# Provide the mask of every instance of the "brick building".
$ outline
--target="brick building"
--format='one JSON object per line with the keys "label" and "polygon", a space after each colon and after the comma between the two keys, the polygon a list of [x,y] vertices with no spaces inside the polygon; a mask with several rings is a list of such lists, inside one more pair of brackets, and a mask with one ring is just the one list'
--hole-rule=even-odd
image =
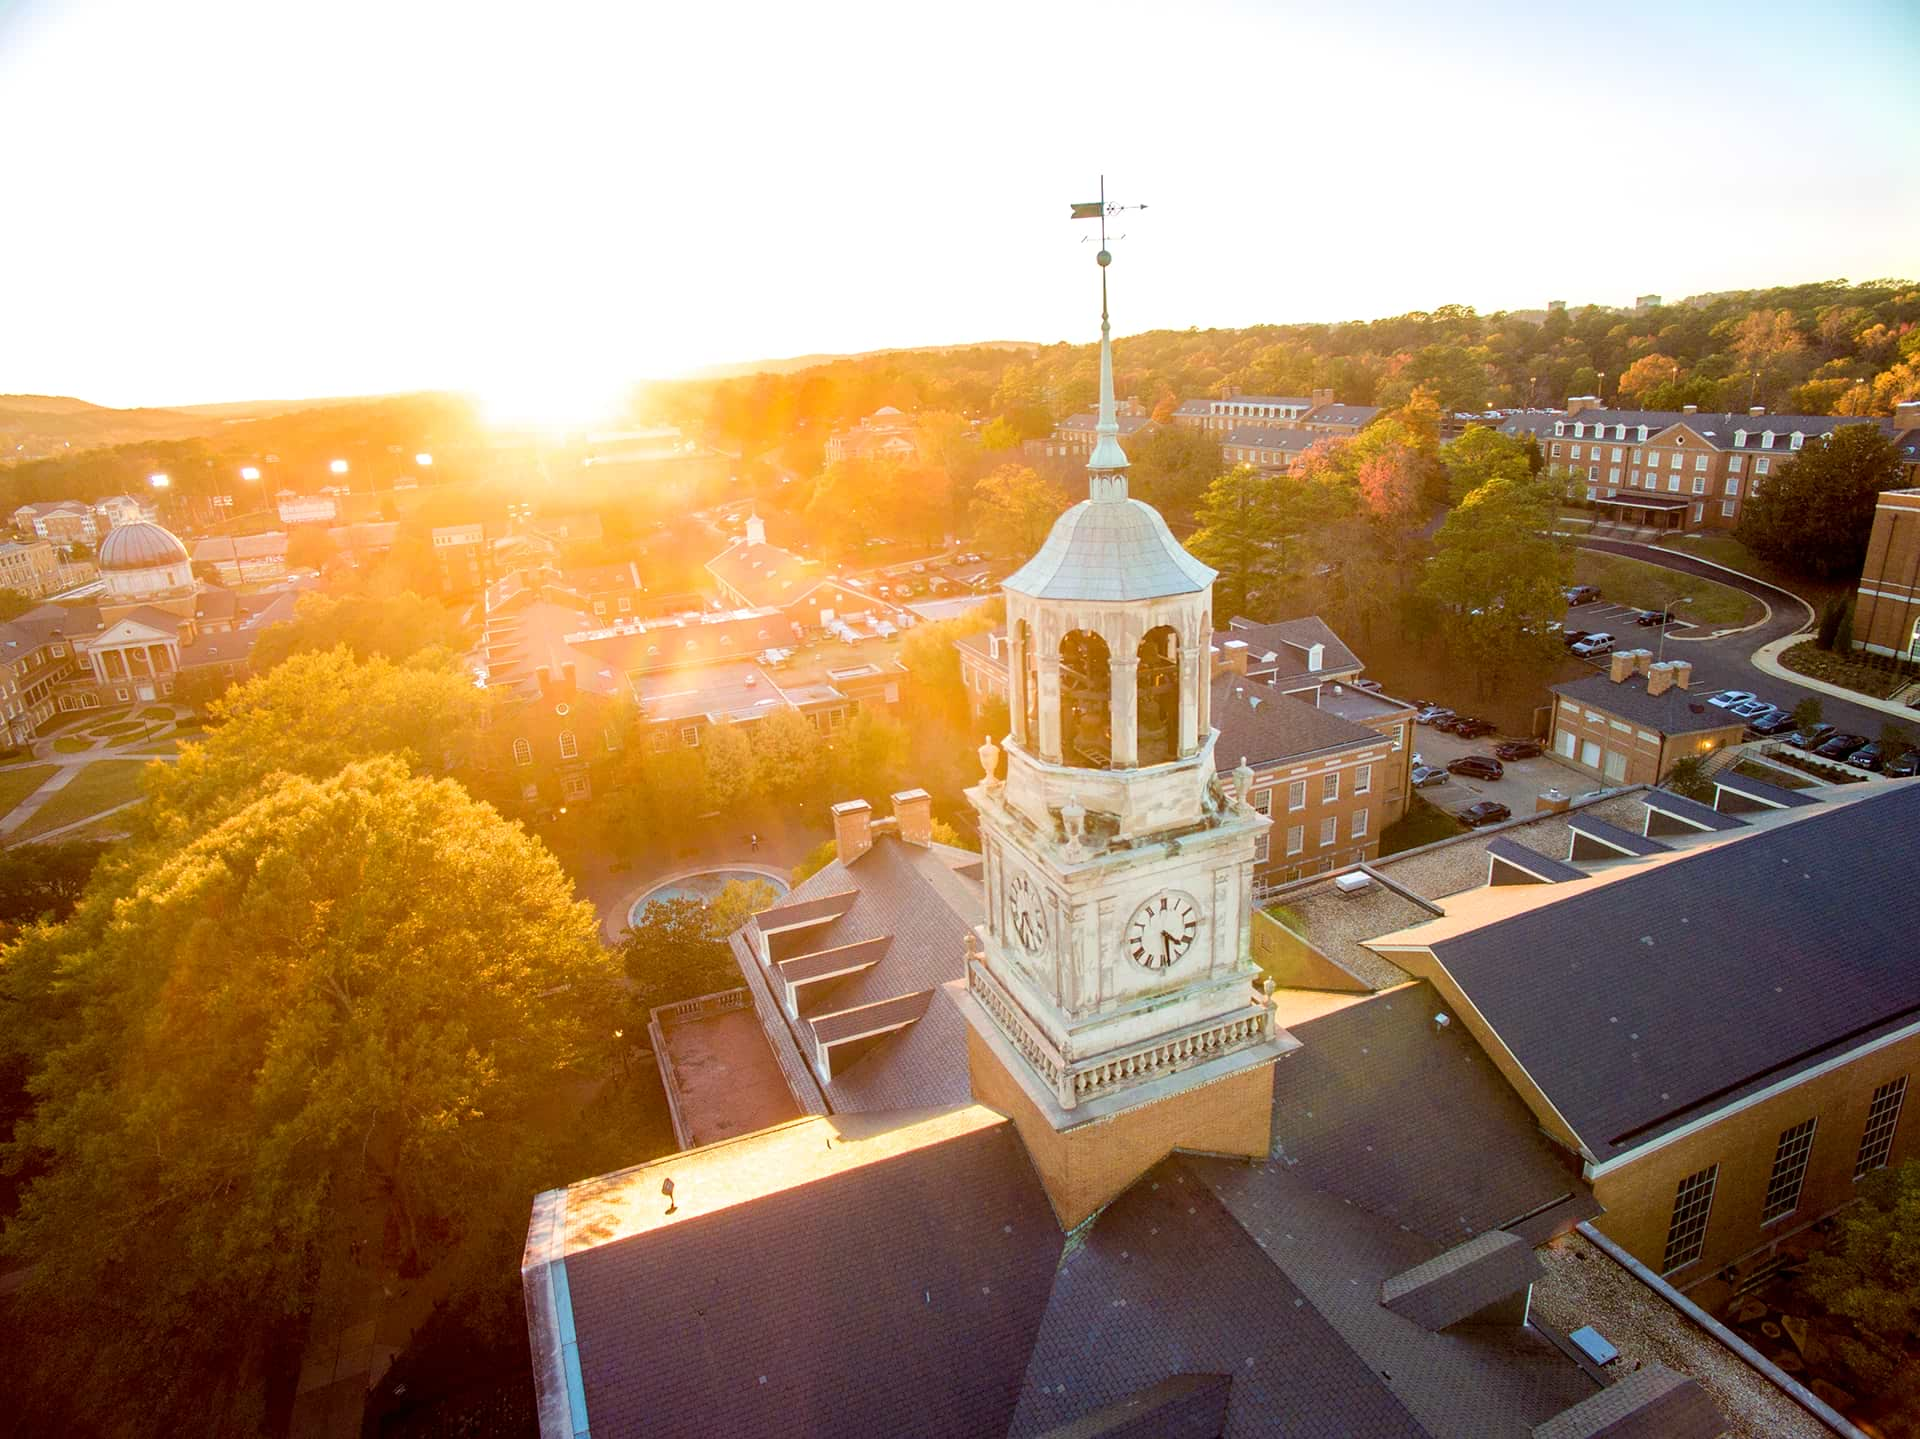
{"label": "brick building", "polygon": [[910,418],[894,406],[883,406],[873,414],[863,417],[857,426],[836,430],[829,437],[823,450],[826,464],[856,459],[910,461],[918,456],[917,431]]}
{"label": "brick building", "polygon": [[430,541],[442,594],[455,596],[476,594],[493,581],[494,575],[484,525],[477,523],[436,527],[431,530]]}
{"label": "brick building", "polygon": [[1920,661],[1920,487],[1882,492],[1877,500],[1874,521],[1857,593],[1852,628],[1854,646],[1872,653]]}
{"label": "brick building", "polygon": [[61,587],[62,567],[52,542],[36,538],[25,542],[0,542],[0,588],[15,590],[34,598],[41,598]]}
{"label": "brick building", "polygon": [[897,608],[842,580],[818,561],[809,560],[768,542],[764,519],[750,514],[742,536],[705,565],[725,601],[732,606],[755,609],[777,608],[805,632],[877,614],[893,623],[904,622]]}
{"label": "brick building", "polygon": [[1220,399],[1194,399],[1181,402],[1174,412],[1174,422],[1183,426],[1221,433],[1240,428],[1275,428],[1297,424],[1314,408],[1334,403],[1332,389],[1323,389],[1306,396],[1250,395],[1234,391]]}
{"label": "brick building", "polygon": [[1219,433],[1223,460],[1230,465],[1247,464],[1266,473],[1283,474],[1290,470],[1309,449],[1327,438],[1326,434],[1295,428],[1257,427],[1239,427]]}
{"label": "brick building", "polygon": [[1743,740],[1745,723],[1691,690],[1691,664],[1680,660],[1656,663],[1650,650],[1613,651],[1607,672],[1552,686],[1555,701],[1550,726],[1552,748],[1561,758],[1612,786],[1659,783],[1682,756],[1704,757]]}

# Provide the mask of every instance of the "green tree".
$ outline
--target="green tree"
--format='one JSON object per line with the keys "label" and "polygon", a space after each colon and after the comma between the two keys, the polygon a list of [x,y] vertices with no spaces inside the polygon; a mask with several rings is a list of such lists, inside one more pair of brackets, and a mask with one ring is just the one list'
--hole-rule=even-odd
{"label": "green tree", "polygon": [[79,900],[108,845],[89,841],[65,841],[18,846],[0,851],[0,937],[10,938],[18,928],[39,919],[57,923],[65,920]]}
{"label": "green tree", "polygon": [[1860,574],[1879,493],[1902,484],[1899,451],[1875,424],[1847,424],[1811,440],[1750,495],[1742,509],[1737,535],[1754,553],[1801,574],[1824,580],[1852,579]]}
{"label": "green tree", "polygon": [[707,807],[725,809],[739,804],[756,794],[760,781],[759,760],[752,743],[741,725],[722,723],[707,727],[699,752],[704,764]]}
{"label": "green tree", "polygon": [[36,607],[40,602],[20,590],[8,588],[0,588],[0,624],[12,620]]}
{"label": "green tree", "polygon": [[750,734],[765,789],[778,799],[790,802],[807,800],[816,797],[827,777],[825,744],[818,730],[804,717],[792,708],[780,707],[750,726]]}
{"label": "green tree", "polygon": [[729,935],[753,915],[776,904],[780,896],[769,881],[762,879],[729,881],[708,905],[710,923],[715,932],[722,936]]}
{"label": "green tree", "polygon": [[223,696],[231,687],[234,682],[214,665],[202,665],[179,672],[175,678],[172,698],[175,703],[190,708],[202,719],[206,717],[213,702]]}
{"label": "green tree", "polygon": [[1496,479],[1478,489],[1450,513],[1437,536],[1435,552],[1419,588],[1440,609],[1451,655],[1478,679],[1482,694],[1490,693],[1494,678],[1518,664],[1544,670],[1560,657],[1556,633],[1548,628],[1566,612],[1563,591],[1571,575],[1571,551],[1549,533],[1554,499],[1549,484]]}
{"label": "green tree", "polygon": [[1184,426],[1167,425],[1147,428],[1127,440],[1129,492],[1159,509],[1174,521],[1186,521],[1222,468],[1221,446],[1208,432]]}
{"label": "green tree", "polygon": [[1239,465],[1211,483],[1195,514],[1199,528],[1187,543],[1188,550],[1218,573],[1213,590],[1216,612],[1224,617],[1248,613],[1254,596],[1263,589],[1272,554],[1281,545],[1278,484],[1249,465]]}
{"label": "green tree", "polygon": [[1884,1398],[1895,1392],[1920,1401],[1920,1357],[1911,1356],[1912,1335],[1920,1326],[1920,1160],[1910,1160],[1898,1166],[1869,1173],[1856,1184],[1857,1202],[1839,1211],[1830,1243],[1809,1255],[1796,1281],[1797,1292],[1831,1314],[1853,1322],[1854,1334],[1840,1339],[1834,1347],[1858,1385]]}
{"label": "green tree", "polygon": [[1914,749],[1913,734],[1903,726],[1890,719],[1882,724],[1877,740],[1883,763],[1890,763]]}
{"label": "green tree", "polygon": [[1066,490],[1024,465],[1003,465],[980,479],[975,488],[969,512],[973,531],[980,542],[1009,557],[1023,558],[1037,551],[1058,516],[1070,503]]}
{"label": "green tree", "polygon": [[1712,802],[1715,790],[1711,779],[1706,773],[1703,759],[1697,755],[1684,755],[1677,759],[1661,782],[1661,787],[1677,795],[1702,802]]}
{"label": "green tree", "polygon": [[1823,708],[1821,700],[1816,696],[1809,695],[1798,701],[1791,710],[1791,716],[1796,730],[1803,733],[1812,730],[1822,722]]}
{"label": "green tree", "polygon": [[1487,426],[1473,425],[1443,451],[1443,462],[1447,473],[1449,502],[1456,505],[1491,480],[1502,479],[1524,483],[1533,477],[1525,444],[1520,438],[1503,434]]}
{"label": "green tree", "polygon": [[379,656],[399,662],[436,647],[457,654],[468,647],[468,631],[454,611],[434,599],[424,599],[410,592],[391,596],[364,594],[333,595],[311,592],[299,596],[292,621],[267,627],[259,637],[249,661],[256,673],[263,673],[294,654],[328,651],[343,645],[357,660]]}
{"label": "green tree", "polygon": [[390,1206],[391,1259],[417,1273],[473,1230],[524,1221],[525,1195],[545,1179],[539,1109],[571,1072],[597,1069],[617,972],[598,940],[598,920],[545,848],[452,782],[418,777],[390,756],[352,765],[324,780],[274,774],[217,828],[157,858],[115,852],[65,926],[34,929],[6,957],[5,994],[51,1038],[31,1081],[36,1111],[17,1131],[9,1162],[32,1175],[4,1237],[5,1252],[26,1264],[19,1301],[55,1341],[33,1353],[31,1374],[49,1432],[207,1432],[208,1393],[233,1366],[237,1337],[310,1310],[321,1252],[339,1244],[356,1195],[379,1192]]}
{"label": "green tree", "polygon": [[718,930],[707,904],[695,898],[676,898],[651,902],[620,942],[619,954],[630,982],[633,1005],[642,1014],[660,1006],[739,986],[741,976],[732,961],[724,932]]}
{"label": "green tree", "polygon": [[791,871],[792,884],[797,886],[837,859],[837,842],[830,838],[816,846]]}

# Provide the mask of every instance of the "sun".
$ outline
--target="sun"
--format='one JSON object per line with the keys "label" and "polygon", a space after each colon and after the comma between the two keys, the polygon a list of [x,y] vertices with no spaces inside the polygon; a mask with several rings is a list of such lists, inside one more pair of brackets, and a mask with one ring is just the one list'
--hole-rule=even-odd
{"label": "sun", "polygon": [[574,370],[562,365],[544,365],[502,371],[473,386],[471,392],[484,423],[495,429],[566,433],[608,425],[622,419],[629,404],[632,384],[608,377],[607,370]]}

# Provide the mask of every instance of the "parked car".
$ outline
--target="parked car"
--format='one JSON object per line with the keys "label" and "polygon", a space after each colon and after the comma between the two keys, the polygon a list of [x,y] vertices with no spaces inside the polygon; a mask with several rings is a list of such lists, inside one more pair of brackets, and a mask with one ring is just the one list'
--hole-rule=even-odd
{"label": "parked car", "polygon": [[1814,753],[1819,757],[1837,761],[1846,761],[1856,751],[1865,746],[1869,741],[1863,736],[1841,732],[1832,735],[1818,746]]}
{"label": "parked car", "polygon": [[1732,706],[1729,712],[1734,717],[1746,720],[1750,720],[1766,712],[1771,711],[1774,707],[1763,701],[1753,698]]}
{"label": "parked car", "polygon": [[1601,590],[1596,586],[1588,584],[1570,586],[1564,591],[1569,607],[1599,602],[1602,597]]}
{"label": "parked car", "polygon": [[1836,726],[1822,723],[1805,730],[1798,730],[1785,736],[1784,743],[1790,746],[1809,751],[1814,749],[1836,733]]}
{"label": "parked car", "polygon": [[1562,635],[1563,643],[1569,648],[1583,640],[1587,639],[1593,632],[1582,629],[1572,628],[1564,631]]}
{"label": "parked car", "polygon": [[1773,708],[1766,713],[1756,716],[1748,721],[1749,731],[1763,738],[1773,738],[1793,729],[1794,721],[1790,711]]}
{"label": "parked car", "polygon": [[1505,821],[1511,817],[1511,811],[1503,804],[1493,801],[1480,801],[1458,812],[1456,817],[1471,829]]}
{"label": "parked car", "polygon": [[1454,711],[1448,708],[1440,706],[1430,706],[1415,714],[1416,723],[1428,725],[1438,725],[1441,721],[1454,718]]}
{"label": "parked car", "polygon": [[1416,765],[1411,771],[1412,784],[1416,789],[1429,787],[1447,782],[1449,777],[1445,769],[1439,767],[1424,765]]}
{"label": "parked car", "polygon": [[1452,760],[1445,767],[1450,774],[1492,781],[1502,778],[1504,771],[1502,764],[1491,756],[1467,755]]}
{"label": "parked car", "polygon": [[1871,742],[1857,749],[1848,757],[1847,762],[1853,766],[1875,772],[1881,772],[1884,768],[1883,750],[1878,742]]}
{"label": "parked car", "polygon": [[1910,777],[1920,774],[1920,750],[1906,750],[1886,764],[1883,773],[1887,778],[1899,778]]}
{"label": "parked car", "polygon": [[1656,611],[1642,611],[1636,615],[1635,620],[1636,625],[1643,627],[1663,626],[1672,622],[1676,617],[1671,610],[1660,610]]}
{"label": "parked car", "polygon": [[1544,752],[1539,744],[1530,740],[1510,740],[1493,745],[1494,752],[1498,759],[1509,762],[1539,757]]}
{"label": "parked car", "polygon": [[1381,692],[1383,687],[1379,681],[1370,679],[1357,679],[1352,682],[1353,687],[1367,692],[1377,694]]}
{"label": "parked car", "polygon": [[1497,727],[1490,722],[1474,717],[1457,717],[1446,725],[1447,731],[1463,738],[1471,740],[1494,733]]}
{"label": "parked car", "polygon": [[1571,647],[1571,651],[1574,655],[1585,658],[1596,657],[1610,653],[1615,648],[1615,639],[1609,632],[1598,632],[1588,636]]}
{"label": "parked car", "polygon": [[1719,708],[1731,708],[1737,705],[1758,698],[1754,693],[1730,688],[1708,697],[1707,704]]}

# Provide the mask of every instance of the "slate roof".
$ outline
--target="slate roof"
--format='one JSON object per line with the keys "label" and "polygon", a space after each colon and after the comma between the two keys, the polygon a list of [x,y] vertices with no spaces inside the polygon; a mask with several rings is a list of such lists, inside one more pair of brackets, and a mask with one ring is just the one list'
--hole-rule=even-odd
{"label": "slate roof", "polygon": [[1255,768],[1281,761],[1385,741],[1380,733],[1282,692],[1269,685],[1223,672],[1212,683],[1211,718],[1220,735],[1215,748],[1216,765],[1223,773],[1236,767],[1243,756]]}
{"label": "slate roof", "polygon": [[[1685,832],[1700,831],[1721,832],[1745,827],[1746,822],[1733,815],[1723,813],[1706,804],[1665,790],[1653,789],[1643,794],[1643,802],[1650,811],[1680,821],[1679,825],[1669,827],[1669,832]],[[1662,832],[1656,829],[1649,832]]]}
{"label": "slate roof", "polygon": [[[1214,635],[1215,645],[1229,639],[1245,641],[1256,656],[1268,652],[1275,652],[1277,657],[1270,667],[1278,674],[1285,677],[1315,673],[1306,668],[1307,651],[1315,642],[1323,646],[1321,671],[1336,673],[1361,670],[1362,662],[1329,626],[1317,616],[1306,616],[1261,625],[1237,616],[1229,621],[1229,631]],[[1259,672],[1263,667],[1250,658],[1250,671]]]}
{"label": "slate roof", "polygon": [[1620,1377],[1619,1381],[1534,1429],[1533,1439],[1665,1439],[1721,1439],[1728,1427],[1699,1383],[1655,1362]]}
{"label": "slate roof", "polygon": [[1431,1331],[1440,1331],[1528,1288],[1543,1271],[1531,1245],[1518,1236],[1504,1231],[1489,1231],[1384,1280],[1380,1288],[1382,1305]]}
{"label": "slate roof", "polygon": [[1579,702],[1583,705],[1666,735],[1686,734],[1725,728],[1743,729],[1742,720],[1706,703],[1705,693],[1675,686],[1659,695],[1649,695],[1646,676],[1636,675],[1615,683],[1604,673],[1597,673],[1552,686],[1552,692]]}
{"label": "slate roof", "polygon": [[1138,499],[1088,499],[1075,504],[1059,517],[1037,554],[1002,583],[1004,589],[1036,598],[1058,600],[1129,601],[1201,592],[1209,588],[1216,573],[1186,551],[1172,535],[1158,511]]}
{"label": "slate roof", "polygon": [[1332,403],[1319,406],[1302,417],[1302,425],[1327,424],[1363,427],[1383,412],[1381,407]]}
{"label": "slate roof", "polygon": [[[1575,857],[1593,858],[1606,856],[1617,852],[1640,857],[1666,852],[1670,847],[1655,839],[1622,828],[1594,815],[1580,813],[1569,816],[1568,827],[1576,837],[1571,847]],[[1578,853],[1584,849],[1579,839],[1586,839],[1597,842],[1603,849],[1600,853]]]}
{"label": "slate roof", "polygon": [[[1586,878],[1585,872],[1572,865],[1541,854],[1504,835],[1496,835],[1486,844],[1486,854],[1511,868],[1520,870],[1536,882],[1557,883]],[[1497,868],[1490,866],[1490,883]]]}
{"label": "slate roof", "polygon": [[1245,426],[1226,431],[1218,439],[1223,446],[1275,449],[1297,454],[1327,440],[1327,436],[1321,433],[1279,426]]}
{"label": "slate roof", "polygon": [[[1546,887],[1540,904],[1433,941],[1436,957],[1597,1160],[1620,1155],[1766,1083],[1777,1082],[1920,1016],[1920,964],[1914,961],[1906,906],[1888,901],[1910,887],[1912,836],[1920,830],[1920,784],[1905,780],[1860,797],[1812,808],[1611,873],[1605,883]],[[1420,943],[1418,927],[1402,937]]]}
{"label": "slate roof", "polygon": [[783,606],[797,601],[832,575],[819,562],[807,560],[777,546],[737,540],[707,564],[706,568],[755,607]]}
{"label": "slate roof", "polygon": [[[1056,428],[1056,434],[1063,432],[1092,433],[1098,425],[1098,415],[1093,411],[1071,416],[1061,421]],[[1121,414],[1115,417],[1119,436],[1126,437],[1151,426],[1153,422],[1149,415]]]}

